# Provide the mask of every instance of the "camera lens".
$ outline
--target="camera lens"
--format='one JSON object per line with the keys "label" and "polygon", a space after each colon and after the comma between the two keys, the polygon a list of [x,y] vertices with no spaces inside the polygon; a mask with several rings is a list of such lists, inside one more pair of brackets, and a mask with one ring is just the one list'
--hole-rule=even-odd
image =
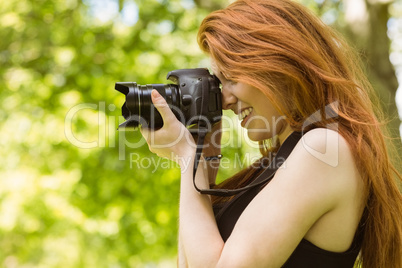
{"label": "camera lens", "polygon": [[115,84],[115,89],[126,95],[126,100],[122,107],[122,115],[127,121],[118,128],[137,128],[140,124],[143,127],[153,129],[160,129],[163,125],[163,121],[160,114],[153,105],[151,97],[151,93],[153,89],[156,89],[167,102],[171,106],[180,107],[180,99],[178,86],[173,84],[157,84],[139,85],[133,82],[120,82]]}

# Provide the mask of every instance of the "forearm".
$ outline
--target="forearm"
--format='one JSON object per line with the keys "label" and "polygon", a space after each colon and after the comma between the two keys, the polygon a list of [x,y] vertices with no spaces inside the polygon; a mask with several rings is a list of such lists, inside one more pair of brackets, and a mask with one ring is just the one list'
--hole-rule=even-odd
{"label": "forearm", "polygon": [[[182,252],[184,252],[187,263],[190,267],[215,267],[219,259],[224,243],[219,233],[214,216],[209,195],[203,195],[197,192],[194,187],[192,178],[193,172],[193,164],[186,169],[182,169],[181,180],[180,207],[180,217],[179,226],[180,240],[182,244]],[[196,176],[196,182],[198,187],[204,189],[209,187],[208,171],[206,166],[200,164]]]}
{"label": "forearm", "polygon": [[181,236],[179,232],[178,243],[178,252],[177,267],[180,268],[187,268],[188,266],[187,261],[184,250],[183,245],[181,240]]}
{"label": "forearm", "polygon": [[215,185],[216,181],[217,174],[219,170],[220,160],[218,159],[207,161],[204,158],[205,154],[203,152],[203,156],[200,164],[198,165],[203,166],[203,167],[207,175],[208,181],[208,186]]}
{"label": "forearm", "polygon": [[[221,144],[220,146],[221,138],[221,123],[219,123],[214,125],[212,131],[208,133],[204,140],[204,146],[202,152],[203,157],[210,157],[217,156],[221,154]],[[208,174],[209,185],[215,184],[216,178],[218,172],[219,166],[219,158],[209,161],[204,161],[203,159],[200,165],[203,164],[206,166]],[[193,133],[193,138],[196,143],[198,140],[198,135]]]}
{"label": "forearm", "polygon": [[[216,225],[209,196],[204,196],[195,191],[192,180],[194,156],[196,151],[196,144],[188,129],[180,122],[177,119],[163,97],[154,89],[151,94],[152,101],[155,106],[162,117],[164,123],[162,128],[155,131],[145,128],[141,128],[141,132],[146,140],[151,151],[162,157],[166,157],[179,163],[181,168],[182,177],[181,181],[179,235],[181,242],[183,246],[180,250],[180,255],[184,253],[184,259],[181,255],[178,261],[182,261],[190,267],[215,267],[223,247],[223,243]],[[207,168],[200,165],[197,175],[197,182],[200,188],[209,188],[209,180],[207,174]],[[220,128],[220,124],[216,124],[216,129]],[[220,133],[216,137],[220,137]],[[208,144],[206,139],[204,142]]]}

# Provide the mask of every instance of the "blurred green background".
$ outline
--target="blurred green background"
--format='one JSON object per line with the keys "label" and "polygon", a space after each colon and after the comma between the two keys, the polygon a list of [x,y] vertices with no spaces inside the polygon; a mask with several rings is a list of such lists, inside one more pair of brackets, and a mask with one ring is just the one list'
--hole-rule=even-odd
{"label": "blurred green background", "polygon": [[[0,255],[0,267],[175,267],[179,187],[179,170],[176,164],[152,155],[138,132],[116,132],[117,125],[125,120],[119,115],[124,96],[113,89],[116,81],[135,81],[141,84],[166,83],[165,77],[169,70],[209,66],[208,60],[199,50],[196,41],[197,28],[204,17],[213,10],[226,6],[230,1],[220,0],[20,0],[0,2]],[[396,148],[400,152],[400,124],[395,101],[398,84],[396,76],[402,65],[402,3],[392,1],[365,1],[305,0],[301,2],[323,18],[324,22],[333,25],[345,34],[367,62],[367,71],[381,97],[384,111],[391,119],[389,124]],[[245,133],[238,129],[238,122],[234,119],[226,125],[234,124],[235,128],[224,134],[225,156],[238,154],[239,159],[230,158],[218,175],[220,181],[252,161],[256,154],[255,147],[244,139]]]}

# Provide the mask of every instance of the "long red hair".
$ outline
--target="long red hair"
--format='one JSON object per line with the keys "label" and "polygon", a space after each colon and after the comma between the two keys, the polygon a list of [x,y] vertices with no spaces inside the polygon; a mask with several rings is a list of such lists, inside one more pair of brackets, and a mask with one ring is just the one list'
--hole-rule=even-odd
{"label": "long red hair", "polygon": [[[364,238],[359,263],[365,267],[402,267],[401,225],[402,211],[402,198],[394,178],[402,178],[392,165],[388,156],[381,124],[376,114],[372,100],[374,96],[372,88],[360,66],[359,60],[344,41],[329,27],[302,5],[289,0],[239,0],[222,10],[215,11],[205,18],[199,29],[198,40],[200,47],[215,60],[220,70],[232,80],[252,85],[262,91],[278,110],[285,116],[287,121],[295,131],[303,131],[307,128],[323,127],[336,129],[347,141],[352,151],[357,167],[364,181],[366,201],[364,220]],[[224,186],[240,187],[258,171],[249,168],[226,182]]]}

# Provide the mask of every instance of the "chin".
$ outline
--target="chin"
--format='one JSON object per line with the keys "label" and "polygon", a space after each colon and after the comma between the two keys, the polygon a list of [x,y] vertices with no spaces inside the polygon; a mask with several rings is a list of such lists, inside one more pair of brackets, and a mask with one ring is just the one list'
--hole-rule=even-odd
{"label": "chin", "polygon": [[248,134],[248,138],[252,141],[256,141],[255,142],[266,140],[272,138],[272,134],[271,136],[270,133],[264,132],[258,132],[248,131],[247,134]]}

